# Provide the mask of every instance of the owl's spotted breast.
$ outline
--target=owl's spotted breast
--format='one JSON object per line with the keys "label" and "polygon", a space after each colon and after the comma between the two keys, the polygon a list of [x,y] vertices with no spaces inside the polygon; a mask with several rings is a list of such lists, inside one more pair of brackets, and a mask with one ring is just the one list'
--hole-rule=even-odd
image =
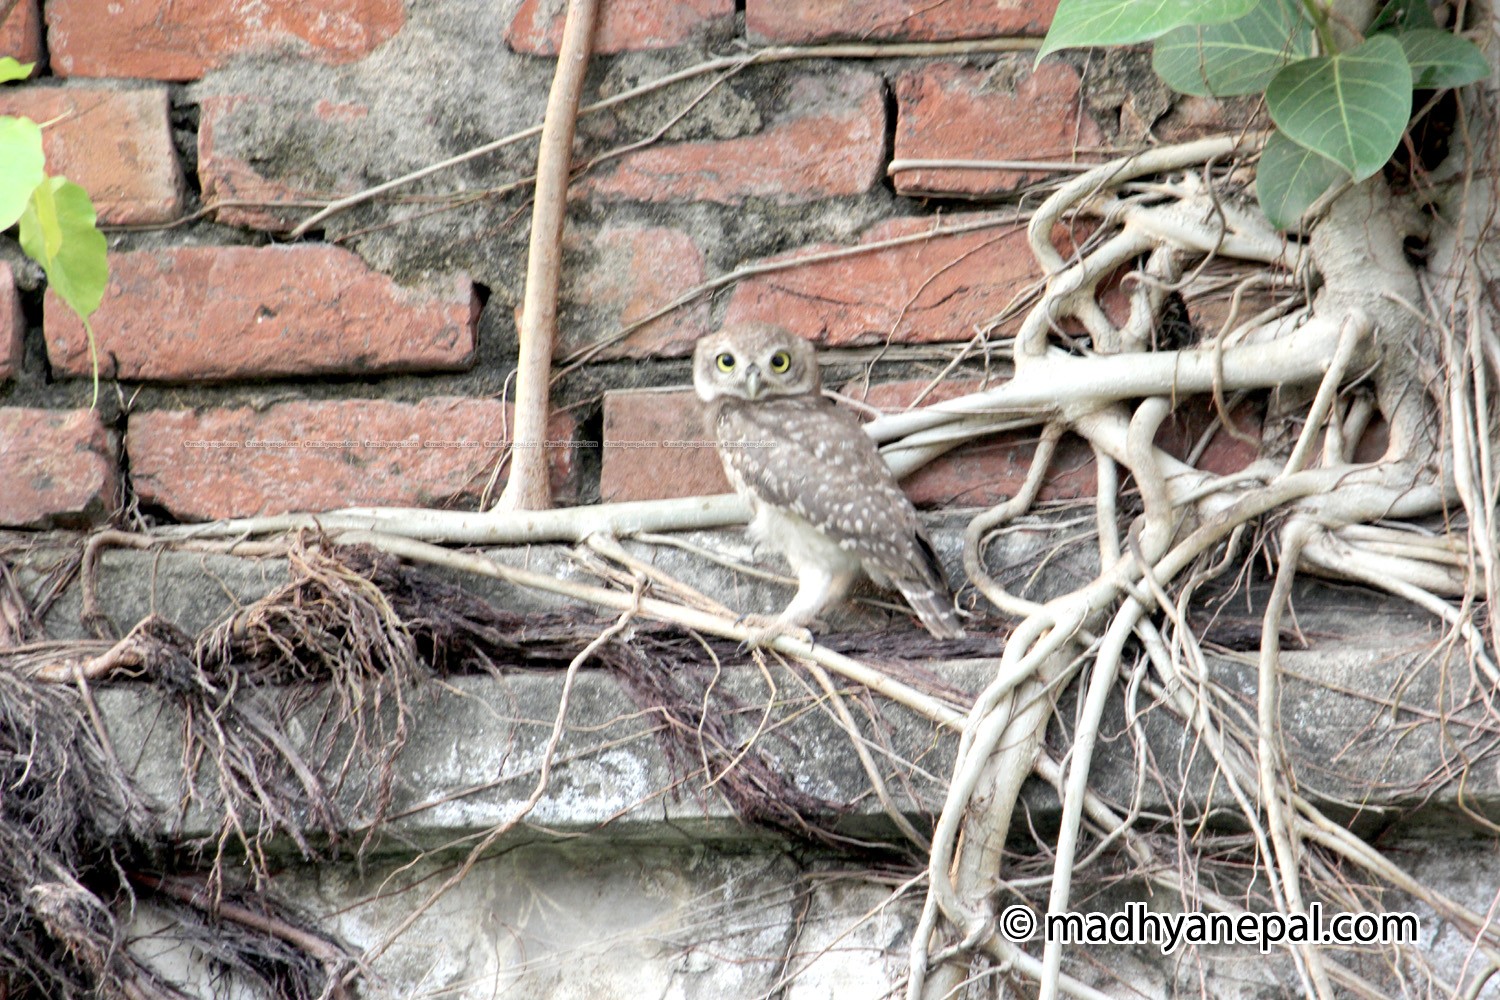
{"label": "owl's spotted breast", "polygon": [[714,428],[726,467],[764,502],[790,510],[806,518],[835,539],[870,556],[901,557],[900,539],[912,536],[918,529],[916,514],[890,470],[854,416],[821,397],[787,397],[756,403],[731,398],[719,402]]}

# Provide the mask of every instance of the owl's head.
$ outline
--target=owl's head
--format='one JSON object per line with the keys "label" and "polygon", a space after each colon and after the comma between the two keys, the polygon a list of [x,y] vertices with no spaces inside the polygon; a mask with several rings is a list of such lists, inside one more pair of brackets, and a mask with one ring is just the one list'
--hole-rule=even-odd
{"label": "owl's head", "polygon": [[765,325],[746,325],[727,328],[699,340],[695,346],[693,367],[695,391],[704,403],[725,397],[755,400],[772,397],[802,395],[819,392],[820,381],[814,348],[809,342],[781,328]]}

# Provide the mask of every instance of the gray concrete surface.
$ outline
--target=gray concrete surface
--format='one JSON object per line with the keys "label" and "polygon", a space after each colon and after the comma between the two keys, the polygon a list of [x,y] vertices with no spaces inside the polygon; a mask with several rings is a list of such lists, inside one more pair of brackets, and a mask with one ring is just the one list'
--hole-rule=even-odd
{"label": "gray concrete surface", "polygon": [[[809,842],[743,823],[695,761],[674,770],[663,750],[658,724],[611,671],[588,666],[578,674],[551,782],[535,807],[453,891],[441,899],[376,962],[364,995],[408,997],[686,997],[877,998],[897,988],[921,893],[893,896],[909,856],[843,732],[800,671],[726,662],[706,697],[726,706],[735,740],[755,743],[774,772],[827,805],[821,819],[866,847]],[[1435,656],[1441,632],[1420,617],[1359,592],[1320,587],[1299,595],[1297,625],[1312,647],[1285,652],[1281,728],[1302,791],[1425,882],[1484,912],[1500,892],[1500,864],[1484,821],[1500,821],[1500,773],[1490,760],[1464,771],[1463,762],[1487,747],[1488,722],[1467,700],[1471,677],[1462,656]],[[272,844],[273,892],[354,950],[375,946],[443,880],[484,832],[518,817],[534,785],[562,692],[558,671],[507,670],[498,675],[425,680],[407,693],[410,735],[397,763],[388,823],[361,860],[306,861],[285,838]],[[101,560],[100,597],[121,631],[152,610],[193,632],[274,590],[286,577],[283,562],[112,550]],[[1240,829],[1232,803],[1201,747],[1169,712],[1154,708],[1141,716],[1150,780],[1137,787],[1138,749],[1127,734],[1125,706],[1116,702],[1107,713],[1093,771],[1095,789],[1122,805],[1135,801],[1146,823],[1174,808],[1208,817],[1201,833],[1224,843]],[[184,812],[180,708],[149,683],[99,685],[96,701],[117,754],[157,806],[160,833],[179,844],[214,834],[213,815],[201,802]],[[1150,996],[1293,996],[1298,981],[1287,956],[1226,947],[1164,957],[1145,946],[1072,950],[1074,971],[1107,987],[1112,973],[1126,974]],[[884,778],[906,816],[922,829],[931,823],[951,767],[956,738],[924,719],[850,690],[850,703]],[[746,610],[774,610],[787,591],[673,548],[635,547],[675,575]],[[167,916],[146,906],[137,918],[135,948],[201,996],[217,995],[215,971],[175,939]],[[1437,915],[1389,890],[1370,894],[1370,905],[1422,916],[1422,950],[1446,981],[1473,975],[1467,940]],[[1131,898],[1170,911],[1183,903],[1098,865],[1079,870],[1074,887],[1079,908],[1115,913]],[[1052,844],[1059,810],[1053,789],[1033,780],[1011,834],[1019,866]],[[1222,650],[1209,657],[1210,674],[1228,699],[1253,712],[1257,670],[1246,656]],[[317,698],[288,710],[281,690],[257,692],[257,706],[305,750],[323,705]],[[947,685],[974,692],[993,674],[995,659],[975,656],[938,667]],[[488,582],[464,582],[497,606],[556,611],[559,603]],[[1007,537],[991,554],[1000,573],[1056,538],[1040,531]],[[563,547],[539,547],[502,556],[584,578],[585,572]],[[359,801],[370,762],[339,795],[351,847],[368,817]],[[76,583],[47,618],[53,636],[79,635]],[[1061,696],[1049,742],[1054,753],[1065,754],[1077,704],[1071,692]],[[910,628],[902,618],[868,607],[836,621],[841,628]],[[1258,616],[1253,594],[1223,604],[1216,629],[1233,641],[1230,619]],[[697,536],[717,550],[748,555],[737,531]],[[938,546],[950,562],[958,557],[957,533],[938,524]],[[44,568],[61,550],[36,550],[29,565]],[[1369,974],[1380,976],[1379,960],[1346,957]],[[1233,899],[1264,888],[1219,885]],[[17,576],[28,587],[40,579],[23,564]],[[997,996],[986,979],[973,996]]]}

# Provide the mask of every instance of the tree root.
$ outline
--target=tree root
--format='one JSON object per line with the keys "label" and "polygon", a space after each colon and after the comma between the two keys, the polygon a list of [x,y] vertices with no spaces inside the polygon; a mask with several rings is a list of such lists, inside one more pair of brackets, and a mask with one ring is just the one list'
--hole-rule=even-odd
{"label": "tree root", "polygon": [[[1488,697],[1500,680],[1500,642],[1472,605],[1497,596],[1500,541],[1493,512],[1500,490],[1492,452],[1498,416],[1485,391],[1500,379],[1491,318],[1470,274],[1463,322],[1442,322],[1402,244],[1416,222],[1378,177],[1345,191],[1305,243],[1285,240],[1238,197],[1233,159],[1254,153],[1259,136],[1166,146],[1089,169],[1060,187],[1033,213],[1027,234],[1048,281],[1013,342],[1014,377],[982,392],[873,421],[866,428],[903,473],[955,444],[1006,427],[1042,425],[1042,443],[1019,496],[972,520],[965,538],[965,569],[976,588],[1002,612],[1019,618],[988,683],[968,705],[915,687],[831,649],[782,636],[773,651],[811,663],[830,708],[854,739],[878,795],[896,815],[831,679],[852,681],[960,732],[959,751],[927,854],[925,903],[911,944],[908,998],[933,1000],[961,986],[969,959],[978,954],[1039,985],[1041,997],[1104,995],[1067,964],[1063,945],[1049,941],[1038,958],[997,934],[994,901],[1003,886],[1002,851],[1022,784],[1035,772],[1057,785],[1063,804],[1047,907],[1055,915],[1070,907],[1072,876],[1086,832],[1119,846],[1144,875],[1191,907],[1304,913],[1314,897],[1353,906],[1362,898],[1331,879],[1341,862],[1416,896],[1465,930],[1487,962],[1500,965],[1500,933],[1482,917],[1422,887],[1302,798],[1279,738],[1277,699],[1281,626],[1298,573],[1358,581],[1397,595],[1442,618],[1461,642]],[[739,523],[747,513],[733,496],[553,511],[469,514],[372,509],[163,529],[158,538],[201,540],[315,527],[341,543],[368,543],[386,553],[567,596],[614,612],[739,641],[749,633],[706,596],[688,592],[621,552],[613,537]],[[1089,775],[1104,705],[1123,684],[1131,707],[1144,695],[1188,723],[1247,826],[1244,862],[1265,880],[1266,898],[1236,901],[1202,888],[1163,861],[1172,854],[1135,828],[1138,812],[1116,810],[1089,791]],[[1029,511],[1061,435],[1081,436],[1097,456],[1098,576],[1070,593],[1039,603],[1006,592],[983,566],[989,533]],[[1276,540],[1262,551],[1275,565],[1275,582],[1260,628],[1258,704],[1249,714],[1216,685],[1187,613],[1197,588],[1249,560],[1256,536]],[[1271,389],[1279,401],[1261,436],[1265,456],[1241,472],[1223,477],[1165,453],[1155,439],[1177,400],[1192,393],[1212,397],[1227,433],[1244,436],[1229,419],[1230,394]],[[1219,335],[1199,344],[1155,351],[1153,331],[1170,289],[1188,289],[1214,258],[1254,264],[1263,276],[1235,281],[1234,303]],[[562,581],[431,543],[500,544],[589,539],[594,554],[615,567],[611,587]],[[1325,998],[1339,988],[1376,996],[1382,988],[1318,947],[1291,950],[1306,994]],[[1071,751],[1058,763],[1046,747],[1054,693],[1082,673],[1088,677]],[[1069,261],[1050,242],[1054,225],[1079,214],[1099,220],[1097,237]],[[1300,281],[1310,292],[1239,322],[1239,298],[1250,286],[1291,287]],[[1118,324],[1099,303],[1100,285],[1124,266],[1136,275],[1127,317]],[[1387,452],[1374,462],[1354,461],[1360,439],[1379,419],[1390,430]],[[1134,485],[1140,513],[1130,515],[1120,489],[1126,475]],[[648,578],[678,600],[645,596],[638,581]],[[1054,337],[1064,324],[1084,337]]]}

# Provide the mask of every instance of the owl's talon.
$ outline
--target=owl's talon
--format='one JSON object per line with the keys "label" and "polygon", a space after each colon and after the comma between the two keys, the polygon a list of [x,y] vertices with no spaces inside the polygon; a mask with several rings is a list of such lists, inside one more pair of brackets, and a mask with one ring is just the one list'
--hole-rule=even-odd
{"label": "owl's talon", "polygon": [[800,640],[812,645],[815,641],[813,632],[808,628],[777,618],[752,614],[746,614],[737,619],[736,624],[747,624],[751,626],[749,634],[740,647],[741,652],[769,646],[778,638],[783,636]]}

